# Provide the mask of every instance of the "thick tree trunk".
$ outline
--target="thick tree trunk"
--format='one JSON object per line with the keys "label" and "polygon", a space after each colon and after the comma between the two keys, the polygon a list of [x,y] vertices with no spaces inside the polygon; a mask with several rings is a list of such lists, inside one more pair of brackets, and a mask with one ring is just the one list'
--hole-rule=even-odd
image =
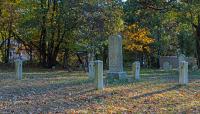
{"label": "thick tree trunk", "polygon": [[47,63],[49,68],[51,68],[51,67],[56,65],[56,60],[60,49],[60,45],[62,41],[60,42],[55,46],[54,47],[54,43],[53,41],[49,47],[48,52]]}
{"label": "thick tree trunk", "polygon": [[10,51],[10,43],[11,35],[12,27],[12,23],[11,21],[9,25],[9,29],[8,38],[6,43],[7,45],[6,54],[5,63],[9,63]]}
{"label": "thick tree trunk", "polygon": [[[160,68],[160,63],[161,49],[161,45],[160,43],[158,47],[157,58],[157,66],[156,64],[157,68]],[[159,44],[160,42],[161,34],[159,29],[158,34],[158,39],[157,40]]]}
{"label": "thick tree trunk", "polygon": [[50,54],[48,54],[47,60],[48,68],[52,68],[53,64],[53,62],[52,55]]}
{"label": "thick tree trunk", "polygon": [[200,15],[198,15],[198,23],[196,26],[193,22],[192,24],[196,30],[196,54],[197,60],[198,68],[200,68]]}
{"label": "thick tree trunk", "polygon": [[[42,17],[41,29],[40,42],[40,48],[39,46],[40,50],[40,65],[41,63],[43,67],[45,67],[47,62],[46,61],[46,55],[47,57],[46,52],[46,33],[47,35],[46,28],[46,18],[44,14]],[[42,2],[41,5],[42,10],[44,7]]]}
{"label": "thick tree trunk", "polygon": [[196,40],[196,50],[197,56],[198,68],[200,68],[200,16],[198,16],[198,25],[196,26],[196,30],[197,34],[195,35],[197,35]]}
{"label": "thick tree trunk", "polygon": [[13,19],[12,15],[12,11],[9,18],[8,32],[8,38],[6,44],[7,42],[7,49],[6,54],[5,63],[9,63],[10,49],[10,41],[12,33],[12,25],[13,21],[12,17]]}
{"label": "thick tree trunk", "polygon": [[[6,43],[7,45],[6,46],[6,50],[5,63],[9,63],[9,58],[10,46],[10,38],[8,38]],[[9,36],[10,36],[10,35],[9,34]]]}
{"label": "thick tree trunk", "polygon": [[103,54],[102,52],[103,56],[103,60],[104,66],[106,69],[108,66],[107,65],[108,53],[108,49],[107,48],[103,48]]}
{"label": "thick tree trunk", "polygon": [[46,30],[46,19],[44,16],[43,19],[42,29],[41,38],[42,36],[41,45],[41,52],[40,52],[42,56],[42,63],[44,67],[46,63],[46,33],[47,35]]}
{"label": "thick tree trunk", "polygon": [[198,68],[200,68],[200,39],[199,41],[200,38],[197,38],[196,41],[196,48],[197,60]]}
{"label": "thick tree trunk", "polygon": [[69,55],[68,57],[69,53],[69,49],[65,48],[63,60],[63,68],[64,68],[68,70],[69,69],[68,60]]}

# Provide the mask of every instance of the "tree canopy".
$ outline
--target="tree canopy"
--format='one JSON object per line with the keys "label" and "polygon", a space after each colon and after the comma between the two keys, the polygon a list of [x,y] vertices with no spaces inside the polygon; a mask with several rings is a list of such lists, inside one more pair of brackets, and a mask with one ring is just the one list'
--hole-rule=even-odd
{"label": "tree canopy", "polygon": [[51,68],[57,64],[64,64],[65,59],[69,59],[70,57],[65,55],[70,55],[79,51],[83,51],[91,54],[93,59],[100,58],[107,62],[108,40],[109,36],[120,33],[122,33],[124,38],[124,50],[133,53],[141,54],[141,58],[145,58],[149,65],[153,61],[157,61],[157,66],[159,61],[158,60],[160,56],[171,55],[176,55],[180,53],[186,54],[188,56],[196,57],[200,67],[200,13],[199,15],[200,7],[200,2],[195,0],[128,0],[125,2],[118,0],[93,0],[87,1],[75,0],[28,0],[0,0],[0,60],[5,63],[9,63],[10,51],[12,47],[12,41],[16,41],[21,45],[14,49],[18,52],[24,49],[30,57],[30,61],[42,64],[42,66]]}

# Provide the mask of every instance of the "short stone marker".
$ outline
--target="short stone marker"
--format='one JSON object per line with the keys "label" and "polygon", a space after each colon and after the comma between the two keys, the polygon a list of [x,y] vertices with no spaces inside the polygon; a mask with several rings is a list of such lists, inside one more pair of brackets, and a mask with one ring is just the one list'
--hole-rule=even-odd
{"label": "short stone marker", "polygon": [[194,71],[198,70],[198,65],[193,65],[192,67],[192,71]]}
{"label": "short stone marker", "polygon": [[133,63],[132,66],[132,70],[133,76],[136,80],[140,80],[140,63],[141,62],[137,61]]}
{"label": "short stone marker", "polygon": [[113,78],[122,79],[126,78],[127,75],[126,74],[123,70],[123,61],[122,46],[122,36],[120,35],[114,35],[110,37],[109,38],[109,47],[108,45],[109,49],[109,67],[108,78]]}
{"label": "short stone marker", "polygon": [[179,63],[179,84],[188,84],[188,62],[182,61]]}
{"label": "short stone marker", "polygon": [[170,70],[171,68],[170,63],[168,62],[164,62],[163,65],[163,69],[166,70]]}
{"label": "short stone marker", "polygon": [[94,79],[95,78],[95,74],[94,61],[89,61],[89,66],[88,64],[89,71],[88,75],[89,79]]}
{"label": "short stone marker", "polygon": [[179,63],[182,61],[186,61],[186,56],[184,54],[180,54],[178,57]]}
{"label": "short stone marker", "polygon": [[22,60],[20,59],[16,59],[15,62],[15,67],[16,75],[18,78],[18,80],[21,80],[22,78]]}
{"label": "short stone marker", "polygon": [[95,61],[94,62],[95,76],[95,85],[97,90],[102,90],[104,88],[103,81],[103,62],[99,60]]}

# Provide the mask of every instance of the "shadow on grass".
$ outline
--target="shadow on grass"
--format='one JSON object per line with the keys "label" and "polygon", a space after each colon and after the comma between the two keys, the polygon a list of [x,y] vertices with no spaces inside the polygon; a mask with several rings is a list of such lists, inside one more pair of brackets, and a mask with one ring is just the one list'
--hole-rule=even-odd
{"label": "shadow on grass", "polygon": [[108,85],[111,86],[118,86],[125,85],[133,83],[138,83],[144,81],[142,80],[134,80],[129,77],[130,78],[124,79],[120,79],[122,80],[116,79],[109,79],[105,78],[105,85],[108,86]]}
{"label": "shadow on grass", "polygon": [[[58,71],[47,71],[43,72],[37,71],[39,72],[32,72],[26,73],[28,72],[23,72],[23,79],[42,79],[49,78],[53,78],[58,77],[56,78],[63,77],[73,77],[71,76],[78,77],[82,77],[86,76],[85,77],[88,75],[84,72],[74,72]],[[14,72],[0,72],[0,80],[6,80],[11,79],[16,80],[17,78],[16,73]]]}
{"label": "shadow on grass", "polygon": [[[55,93],[59,92],[56,90],[62,90],[69,87],[70,88],[74,88],[74,86],[82,86],[84,84],[88,84],[92,82],[91,80],[83,79],[80,80],[74,80],[70,81],[66,80],[66,81],[50,83],[45,85],[40,85],[28,86],[22,87],[14,86],[7,88],[0,88],[0,93],[2,93],[2,95],[0,95],[4,98],[0,100],[4,100],[11,99],[15,96],[15,97],[18,96],[23,97],[21,96],[26,97],[30,95],[30,94],[35,95],[40,95],[45,94],[49,92],[57,92]],[[77,94],[83,94],[88,91],[82,91]],[[90,91],[94,90],[92,89],[93,90],[88,90]],[[61,94],[63,93],[58,93]]]}
{"label": "shadow on grass", "polygon": [[169,88],[156,91],[154,91],[150,93],[146,93],[138,96],[134,96],[133,99],[139,99],[144,97],[148,97],[156,94],[160,94],[163,93],[174,90],[178,90],[181,86],[182,87],[181,85],[176,85],[174,86]]}
{"label": "shadow on grass", "polygon": [[[41,112],[45,113],[49,112],[53,112],[56,110],[53,110],[54,108],[61,111],[63,110],[63,108],[68,110],[71,109],[80,109],[78,108],[88,104],[87,103],[86,101],[91,102],[102,96],[97,96],[89,98],[82,98],[82,96],[86,96],[88,92],[89,93],[96,90],[91,86],[89,86],[85,89],[83,89],[82,84],[85,84],[90,83],[90,80],[84,80],[86,81],[74,82],[70,82],[71,84],[68,83],[50,84],[44,86],[24,87],[20,88],[12,87],[11,89],[7,90],[4,92],[0,89],[0,94],[1,98],[0,101],[12,102],[8,109],[0,109],[0,112],[6,112],[11,113],[12,109],[16,107],[16,106],[19,108],[15,109],[15,113],[27,113],[34,110],[34,113],[41,113]],[[20,105],[18,104],[14,105],[16,101],[24,101],[24,97],[29,97],[30,95],[33,96],[42,95],[41,97],[45,97],[43,96],[44,94],[46,96],[46,100],[44,105],[42,101],[38,103],[37,98],[38,97],[33,97],[35,99],[31,99],[32,102],[36,104],[32,105],[28,104],[26,105],[30,108],[25,108],[24,104]],[[62,97],[64,96],[67,98],[72,98],[66,100]],[[41,111],[36,110],[40,107]],[[54,93],[52,94],[48,94],[49,92]],[[32,93],[33,90],[36,93]],[[2,91],[3,94],[1,94]]]}

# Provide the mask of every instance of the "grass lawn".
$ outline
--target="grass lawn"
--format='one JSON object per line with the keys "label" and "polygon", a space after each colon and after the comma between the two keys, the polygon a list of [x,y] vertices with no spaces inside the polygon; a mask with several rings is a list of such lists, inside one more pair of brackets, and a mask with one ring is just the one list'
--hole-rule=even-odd
{"label": "grass lawn", "polygon": [[[95,112],[104,113],[120,113],[124,112],[129,113],[167,113],[165,114],[174,113],[200,113],[200,72],[190,72],[190,81],[188,86],[181,86],[177,84],[178,80],[178,74],[176,70],[171,71],[153,70],[142,69],[141,78],[142,76],[142,81],[129,80],[110,82],[107,81],[104,91],[99,91],[95,90],[92,81],[87,79],[87,74],[83,72],[75,72],[69,73],[62,71],[42,71],[38,72],[24,73],[24,79],[20,81],[14,79],[14,73],[0,72],[0,113],[70,113],[91,113]],[[129,70],[128,74],[132,73]]]}

